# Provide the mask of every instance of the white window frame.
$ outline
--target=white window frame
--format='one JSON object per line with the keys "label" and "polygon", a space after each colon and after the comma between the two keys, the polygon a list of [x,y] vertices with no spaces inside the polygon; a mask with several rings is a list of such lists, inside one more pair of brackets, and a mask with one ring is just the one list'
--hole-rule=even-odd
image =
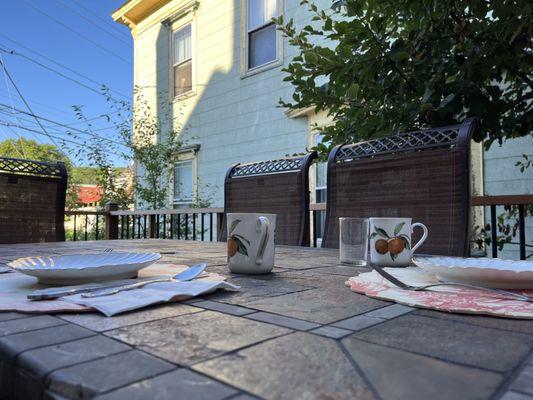
{"label": "white window frame", "polygon": [[[195,20],[192,15],[187,15],[171,24],[169,32],[169,96],[171,101],[181,100],[187,98],[196,94],[196,63],[197,65],[196,56],[196,25]],[[175,94],[174,75],[174,67],[175,67],[188,61],[188,59],[177,64],[174,64],[174,33],[188,25],[191,25],[191,61],[192,59],[191,68],[191,90],[177,95]]]}
{"label": "white window frame", "polygon": [[[276,58],[273,60],[257,67],[249,68],[249,41],[248,18],[248,0],[241,0],[241,36],[240,40],[241,44],[241,78],[245,78],[279,66],[283,64],[283,49],[284,45],[283,36],[276,28]],[[277,0],[277,16],[283,15],[283,6],[284,0]],[[258,29],[257,26],[254,31]]]}
{"label": "white window frame", "polygon": [[[179,161],[174,164],[172,185],[173,195],[172,194],[173,204],[178,205],[187,205],[192,203],[195,201],[197,194],[197,163],[196,157],[193,157]],[[178,165],[182,165],[187,163],[191,163],[192,167],[192,197],[189,199],[177,198],[176,195],[175,189],[176,169]]]}

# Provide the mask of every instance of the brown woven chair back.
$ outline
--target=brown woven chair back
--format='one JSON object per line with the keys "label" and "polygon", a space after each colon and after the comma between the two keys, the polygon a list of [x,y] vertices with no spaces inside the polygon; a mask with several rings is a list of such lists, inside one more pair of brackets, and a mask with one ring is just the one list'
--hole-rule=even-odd
{"label": "brown woven chair back", "polygon": [[67,172],[64,164],[60,162],[52,163],[6,158],[0,158],[0,243],[26,243],[64,241],[65,237],[64,225]]}
{"label": "brown woven chair back", "polygon": [[[399,134],[349,145],[341,145],[334,148],[329,155],[326,224],[322,247],[339,247],[338,217],[411,217],[414,222],[422,222],[429,228],[429,237],[416,253],[456,256],[465,256],[468,252],[469,190],[470,186],[469,171],[470,142],[472,133],[478,124],[475,118],[465,120],[462,124]],[[420,232],[413,233],[413,244],[420,238]]]}
{"label": "brown woven chair back", "polygon": [[226,213],[240,212],[277,214],[275,244],[304,246],[309,244],[309,167],[312,161],[317,155],[315,151],[305,156],[235,165],[228,170],[225,181],[225,196],[223,228],[221,238],[222,242],[226,240]]}

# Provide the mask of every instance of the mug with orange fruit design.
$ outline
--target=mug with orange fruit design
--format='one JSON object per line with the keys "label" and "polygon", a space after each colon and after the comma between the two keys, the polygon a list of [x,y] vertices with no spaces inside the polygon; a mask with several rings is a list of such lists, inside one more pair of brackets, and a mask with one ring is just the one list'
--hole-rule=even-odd
{"label": "mug with orange fruit design", "polygon": [[[410,264],[414,252],[426,239],[428,235],[428,229],[423,223],[411,223],[411,218],[395,218],[381,217],[379,218],[369,218],[369,231],[370,263],[382,266],[406,266]],[[411,235],[415,227],[420,227],[423,231],[422,238],[413,246],[411,240]]]}
{"label": "mug with orange fruit design", "polygon": [[274,266],[274,255],[275,251],[274,242],[274,238],[276,222],[276,214],[235,213],[227,213],[227,233],[228,266],[231,272],[249,274],[261,274],[271,272]]}

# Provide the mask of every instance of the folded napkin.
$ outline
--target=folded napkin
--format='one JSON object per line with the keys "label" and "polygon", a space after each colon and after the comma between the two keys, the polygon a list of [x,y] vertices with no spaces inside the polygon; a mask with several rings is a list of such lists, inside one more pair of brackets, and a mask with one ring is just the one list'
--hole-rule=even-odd
{"label": "folded napkin", "polygon": [[[427,291],[412,291],[401,289],[385,279],[373,270],[348,279],[345,284],[353,291],[373,298],[391,301],[410,306],[456,313],[476,314],[510,318],[533,319],[533,303],[509,299],[508,297],[487,291],[455,286],[443,286],[432,288]],[[416,267],[406,268],[385,268],[387,272],[408,285],[419,286],[439,282],[434,276]],[[515,292],[533,296],[533,290],[524,290]]]}
{"label": "folded napkin", "polygon": [[92,298],[84,298],[81,294],[62,297],[61,300],[67,302],[90,307],[99,311],[109,317],[121,313],[149,306],[155,304],[181,300],[212,292],[218,289],[239,289],[239,287],[224,281],[200,280],[193,280],[184,282],[160,282],[149,284],[137,289],[124,291],[112,295]]}
{"label": "folded napkin", "polygon": [[[155,284],[150,284],[141,289],[137,289],[99,298],[83,298],[79,295],[69,296],[54,300],[34,301],[27,300],[27,295],[37,290],[45,289],[51,287],[36,283],[36,278],[17,272],[0,274],[0,311],[12,311],[36,313],[88,312],[98,310],[107,316],[148,306],[157,303],[178,301],[219,289],[233,289],[239,288],[224,281],[225,277],[214,273],[204,272],[200,277],[187,283],[163,282]],[[186,269],[184,265],[161,264],[157,263],[139,271],[139,278],[143,279],[174,275]],[[129,279],[116,283],[125,284],[133,283],[138,280]]]}

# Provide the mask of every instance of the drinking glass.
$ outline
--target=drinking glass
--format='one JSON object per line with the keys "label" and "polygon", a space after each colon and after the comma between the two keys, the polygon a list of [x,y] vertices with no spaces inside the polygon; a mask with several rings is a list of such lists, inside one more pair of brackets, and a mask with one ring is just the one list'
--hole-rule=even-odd
{"label": "drinking glass", "polygon": [[340,260],[342,264],[354,266],[367,266],[368,234],[368,219],[360,218],[343,217],[339,219],[340,232],[339,243]]}

